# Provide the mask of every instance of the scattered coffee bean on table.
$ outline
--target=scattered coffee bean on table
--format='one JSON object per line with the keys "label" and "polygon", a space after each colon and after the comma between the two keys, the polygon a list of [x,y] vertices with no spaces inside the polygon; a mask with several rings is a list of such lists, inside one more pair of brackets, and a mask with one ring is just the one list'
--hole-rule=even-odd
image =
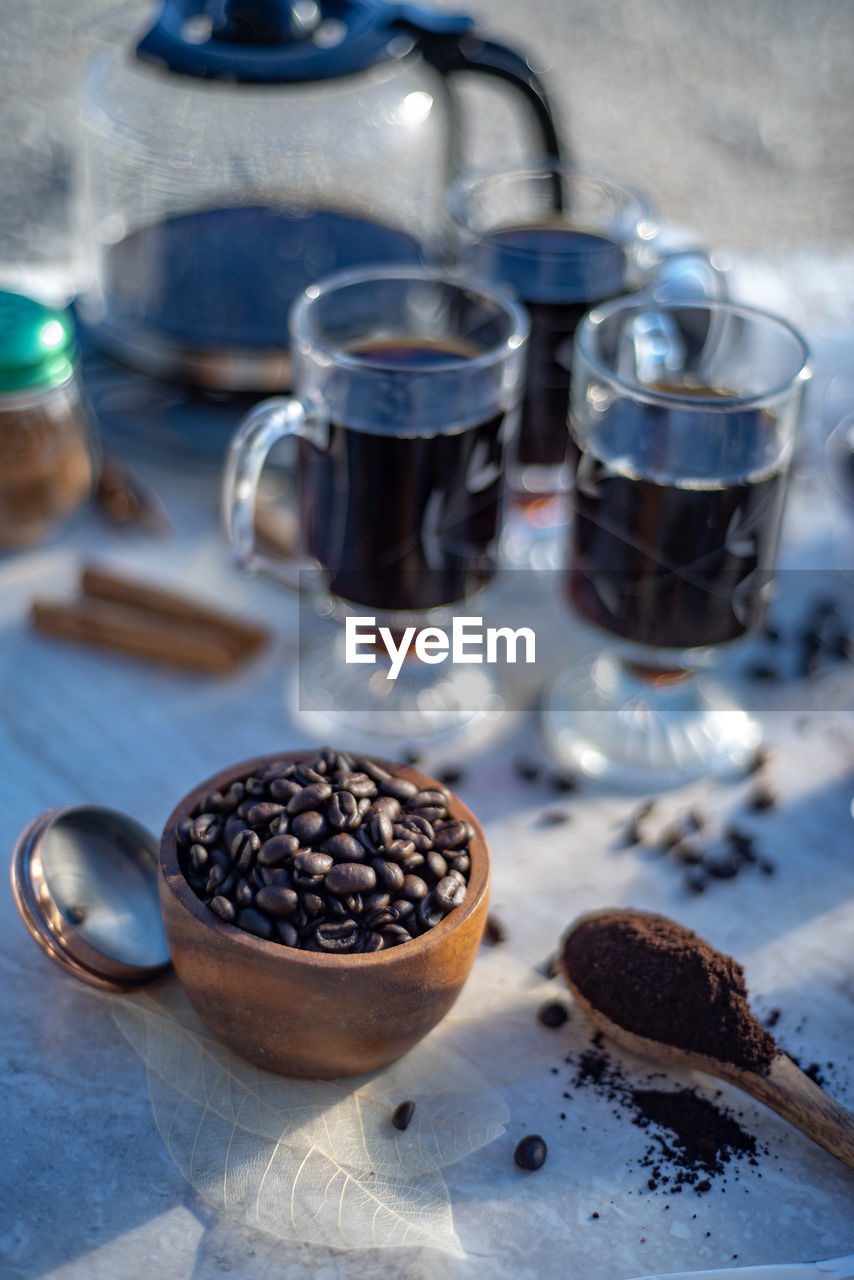
{"label": "scattered coffee bean on table", "polygon": [[541,1168],[546,1159],[547,1153],[546,1143],[540,1135],[532,1134],[522,1139],[518,1144],[514,1153],[514,1161],[518,1167],[527,1171],[535,1171]]}
{"label": "scattered coffee bean on table", "polygon": [[473,827],[449,814],[450,794],[442,785],[425,789],[369,759],[325,749],[300,761],[272,760],[249,777],[234,782],[225,792],[208,794],[193,814],[175,824],[180,868],[195,894],[225,923],[285,946],[329,954],[370,953],[403,944],[437,926],[466,899]]}
{"label": "scattered coffee bean on table", "polygon": [[415,1102],[411,1100],[406,1100],[397,1106],[392,1115],[392,1125],[399,1130],[404,1131],[407,1129],[413,1117],[415,1109]]}
{"label": "scattered coffee bean on table", "polygon": [[556,1028],[565,1024],[569,1018],[569,1012],[566,1006],[558,1001],[550,1001],[541,1006],[538,1013],[538,1019],[542,1025],[551,1028]]}

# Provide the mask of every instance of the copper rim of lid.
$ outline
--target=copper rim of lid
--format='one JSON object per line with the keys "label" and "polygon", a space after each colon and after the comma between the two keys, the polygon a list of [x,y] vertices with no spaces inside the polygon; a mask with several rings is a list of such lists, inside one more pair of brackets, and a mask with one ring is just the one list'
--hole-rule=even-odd
{"label": "copper rim of lid", "polygon": [[[48,810],[30,823],[21,834],[14,848],[11,865],[12,890],[18,910],[29,933],[45,954],[76,979],[103,991],[121,992],[151,980],[168,970],[171,964],[163,935],[163,957],[152,963],[134,963],[95,946],[83,936],[77,923],[58,905],[45,871],[43,856],[46,838],[65,819],[76,819],[85,814],[94,814],[100,820],[114,823],[133,832],[152,839],[140,826],[119,812],[92,806],[67,806]],[[152,876],[156,871],[156,860],[151,867]],[[146,852],[147,844],[140,843],[140,849]]]}

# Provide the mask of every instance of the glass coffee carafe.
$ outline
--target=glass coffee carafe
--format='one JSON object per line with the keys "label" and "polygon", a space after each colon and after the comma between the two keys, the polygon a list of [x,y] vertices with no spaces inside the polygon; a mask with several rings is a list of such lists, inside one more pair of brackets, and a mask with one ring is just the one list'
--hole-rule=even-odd
{"label": "glass coffee carafe", "polygon": [[467,16],[374,0],[164,0],[157,21],[133,49],[112,50],[93,61],[85,87],[82,173],[87,283],[78,304],[81,318],[101,347],[142,370],[208,387],[256,391],[290,386],[287,318],[291,302],[312,280],[362,264],[406,265],[435,259],[443,242],[444,192],[459,160],[459,138],[450,82],[459,71],[473,71],[510,82],[528,105],[543,156],[559,154],[559,146],[545,90],[520,53],[476,35]]}

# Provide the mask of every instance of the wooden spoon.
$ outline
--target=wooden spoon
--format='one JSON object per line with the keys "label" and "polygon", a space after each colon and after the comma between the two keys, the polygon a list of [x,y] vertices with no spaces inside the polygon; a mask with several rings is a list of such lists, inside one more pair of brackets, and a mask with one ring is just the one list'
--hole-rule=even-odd
{"label": "wooden spoon", "polygon": [[[780,1049],[764,1074],[738,1067],[713,1057],[689,1051],[628,1031],[614,1022],[590,1003],[578,989],[563,965],[563,948],[559,960],[559,966],[576,1003],[602,1033],[633,1053],[684,1068],[701,1071],[733,1084],[767,1106],[854,1170],[854,1115],[831,1098]],[[593,912],[577,919],[570,933],[582,924],[605,913]]]}

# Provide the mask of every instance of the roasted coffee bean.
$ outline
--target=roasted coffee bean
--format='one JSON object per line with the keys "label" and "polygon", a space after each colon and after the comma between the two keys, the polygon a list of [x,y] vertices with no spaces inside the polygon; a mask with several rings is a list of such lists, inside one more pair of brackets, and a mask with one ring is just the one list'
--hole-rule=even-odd
{"label": "roasted coffee bean", "polygon": [[777,793],[769,786],[765,784],[759,784],[754,789],[748,798],[747,803],[748,807],[754,811],[760,812],[773,808],[777,805],[778,800]]}
{"label": "roasted coffee bean", "polygon": [[370,807],[370,800],[365,797],[357,799],[357,807],[361,822],[364,822],[367,813]]}
{"label": "roasted coffee bean", "polygon": [[218,864],[216,864],[211,867],[204,889],[205,896],[209,896],[215,893],[219,887],[225,880],[227,876],[226,869]]}
{"label": "roasted coffee bean", "polygon": [[548,780],[548,784],[551,789],[562,794],[569,794],[573,792],[577,789],[578,783],[576,777],[571,773],[564,771],[557,771],[549,775]]}
{"label": "roasted coffee bean", "polygon": [[275,932],[281,942],[285,945],[292,947],[298,947],[299,943],[299,936],[297,930],[291,922],[283,920],[275,920]]}
{"label": "roasted coffee bean", "polygon": [[371,866],[376,874],[376,880],[387,889],[394,892],[401,890],[405,877],[402,866],[386,859],[378,858],[373,861]]}
{"label": "roasted coffee bean", "polygon": [[354,949],[358,940],[358,927],[355,921],[349,919],[338,922],[322,924],[317,929],[314,936],[317,943],[324,950],[334,952],[348,952]]}
{"label": "roasted coffee bean", "polygon": [[337,830],[353,829],[359,826],[361,821],[356,799],[349,791],[335,792],[328,801],[324,810],[327,821],[331,827]]}
{"label": "roasted coffee bean", "polygon": [[383,781],[379,784],[381,794],[390,796],[404,803],[419,792],[417,785],[407,779],[400,777],[391,777],[387,780]]}
{"label": "roasted coffee bean", "polygon": [[363,936],[358,948],[361,953],[373,953],[384,949],[385,943],[381,934],[374,932],[370,932]]}
{"label": "roasted coffee bean", "polygon": [[358,799],[365,798],[371,799],[377,795],[377,785],[366,773],[349,771],[333,773],[332,782],[336,789],[347,790]]}
{"label": "roasted coffee bean", "polygon": [[204,799],[202,803],[202,807],[203,811],[219,814],[223,814],[227,811],[223,808],[224,798],[220,792],[215,791],[208,794]]}
{"label": "roasted coffee bean", "polygon": [[415,905],[413,901],[405,899],[398,899],[391,903],[397,915],[398,922],[405,923],[413,916],[415,909]]}
{"label": "roasted coffee bean", "polygon": [[313,892],[305,892],[302,897],[302,904],[307,915],[311,918],[313,918],[323,914],[326,908],[326,899],[318,894]]}
{"label": "roasted coffee bean", "polygon": [[272,921],[252,907],[242,909],[238,913],[236,922],[239,927],[263,939],[269,939],[273,936],[274,928]]}
{"label": "roasted coffee bean", "polygon": [[425,855],[415,851],[409,854],[401,860],[400,865],[406,874],[420,870],[424,866],[425,860]]}
{"label": "roasted coffee bean", "polygon": [[363,912],[363,899],[361,893],[355,893],[342,898],[341,900],[351,916],[361,916]]}
{"label": "roasted coffee bean", "polygon": [[394,839],[383,848],[383,855],[389,860],[401,863],[415,852],[415,847],[412,841],[408,840]]}
{"label": "roasted coffee bean", "polygon": [[257,776],[263,781],[268,784],[275,779],[285,779],[291,777],[296,770],[294,763],[283,760],[276,760],[265,766],[257,772]]}
{"label": "roasted coffee bean", "polygon": [[227,849],[230,849],[232,843],[236,835],[246,829],[246,824],[244,820],[235,813],[228,816],[223,826],[220,839]]}
{"label": "roasted coffee bean", "polygon": [[268,801],[263,801],[252,805],[245,816],[249,826],[266,826],[283,812],[283,808],[281,804]]}
{"label": "roasted coffee bean", "polygon": [[428,930],[437,926],[443,919],[450,909],[442,904],[436,897],[434,893],[430,893],[417,904],[416,911],[416,916],[419,926],[424,930]]}
{"label": "roasted coffee bean", "polygon": [[547,1155],[547,1145],[541,1136],[536,1134],[528,1134],[517,1144],[514,1154],[514,1162],[521,1169],[528,1171],[535,1171],[540,1169],[545,1162]]}
{"label": "roasted coffee bean", "polygon": [[385,909],[373,912],[365,917],[364,922],[365,927],[370,930],[380,930],[389,925],[397,922],[398,918],[397,912],[392,907],[386,907]]}
{"label": "roasted coffee bean", "polygon": [[291,797],[287,803],[287,812],[291,816],[311,810],[321,808],[326,800],[333,794],[331,785],[326,780],[321,780],[303,787],[301,791]]}
{"label": "roasted coffee bean", "polygon": [[382,931],[382,937],[386,947],[393,947],[411,941],[412,935],[401,923],[387,925]]}
{"label": "roasted coffee bean", "polygon": [[705,852],[703,845],[699,841],[688,839],[684,839],[673,845],[668,854],[677,861],[686,865],[699,865],[703,863]]}
{"label": "roasted coffee bean", "polygon": [[194,840],[194,820],[189,817],[184,817],[177,822],[175,830],[176,838],[179,845],[185,846],[191,844]]}
{"label": "roasted coffee bean", "polygon": [[367,851],[357,838],[348,832],[338,832],[323,843],[323,852],[327,853],[337,861],[354,862],[364,861],[367,856]]}
{"label": "roasted coffee bean", "polygon": [[264,886],[271,885],[287,888],[293,888],[293,879],[290,870],[282,867],[276,868],[264,868],[258,868]]}
{"label": "roasted coffee bean", "polygon": [[467,878],[470,873],[471,867],[471,861],[468,853],[457,853],[447,859],[449,870],[453,870]]}
{"label": "roasted coffee bean", "polygon": [[221,883],[219,887],[219,893],[225,896],[232,896],[236,887],[239,878],[238,874],[232,871],[231,873],[227,873],[225,878]]}
{"label": "roasted coffee bean", "polygon": [[351,913],[346,904],[346,899],[342,897],[338,897],[330,894],[325,901],[325,914],[327,918],[340,920],[348,917]]}
{"label": "roasted coffee bean", "polygon": [[705,892],[709,882],[709,877],[706,871],[700,867],[689,867],[685,872],[683,878],[683,885],[688,892],[695,895],[699,895]]}
{"label": "roasted coffee bean", "polygon": [[384,768],[373,761],[365,759],[359,759],[354,763],[357,769],[371,778],[377,785],[382,784],[391,780],[391,775]]}
{"label": "roasted coffee bean", "polygon": [[395,838],[412,841],[417,851],[424,853],[432,847],[435,834],[433,827],[428,821],[414,814],[406,814],[394,823],[393,830]]}
{"label": "roasted coffee bean", "polygon": [[393,1126],[398,1130],[405,1131],[408,1127],[413,1117],[415,1109],[415,1103],[411,1100],[407,1100],[398,1105],[392,1114],[391,1121]]}
{"label": "roasted coffee bean", "polygon": [[198,875],[207,870],[210,863],[210,859],[208,851],[203,845],[197,844],[193,844],[190,849],[189,856],[189,862],[191,870]]}
{"label": "roasted coffee bean", "polygon": [[405,805],[407,812],[428,807],[446,808],[449,798],[448,792],[433,790],[421,790],[407,800]]}
{"label": "roasted coffee bean", "polygon": [[261,840],[257,833],[252,830],[245,828],[233,838],[230,848],[231,855],[241,871],[248,870],[261,847]]}
{"label": "roasted coffee bean", "polygon": [[304,786],[308,786],[325,783],[327,780],[324,774],[317,771],[309,764],[299,764],[295,772],[295,777],[299,780],[303,782]]}
{"label": "roasted coffee bean", "polygon": [[418,901],[427,895],[428,891],[428,887],[425,881],[416,875],[410,874],[405,876],[401,887],[403,895],[408,899],[412,901]]}
{"label": "roasted coffee bean", "polygon": [[227,898],[221,895],[217,895],[212,898],[210,905],[211,910],[227,923],[234,923],[237,913],[234,904]]}
{"label": "roasted coffee bean", "polygon": [[309,845],[313,842],[323,839],[327,830],[326,820],[322,814],[315,810],[309,810],[293,816],[290,820],[290,832],[298,838],[302,844]]}
{"label": "roasted coffee bean", "polygon": [[334,865],[334,859],[328,854],[302,849],[293,856],[293,865],[296,870],[307,876],[320,877],[326,875]]}
{"label": "roasted coffee bean", "polygon": [[374,848],[378,851],[383,850],[392,843],[394,836],[393,824],[391,818],[385,812],[379,812],[370,818],[366,823],[367,831]]}
{"label": "roasted coffee bean", "polygon": [[706,855],[702,864],[705,871],[711,876],[717,879],[728,879],[733,878],[737,875],[743,864],[743,860],[733,849]]}
{"label": "roasted coffee bean", "polygon": [[379,910],[383,910],[390,905],[390,897],[389,893],[382,889],[376,889],[370,892],[362,894],[363,908],[366,915]]}
{"label": "roasted coffee bean", "polygon": [[446,807],[423,807],[410,811],[415,815],[420,817],[432,825],[446,819],[447,811]]}
{"label": "roasted coffee bean", "polygon": [[447,873],[449,877],[457,879],[461,884],[466,885],[467,883],[465,876],[460,872],[455,869],[450,868]]}
{"label": "roasted coffee bean", "polygon": [[[266,913],[279,918],[289,918],[294,915],[299,905],[299,899],[297,894],[293,889],[271,885],[259,890],[256,896],[256,906]],[[304,904],[309,895],[305,895]]]}
{"label": "roasted coffee bean", "polygon": [[449,911],[463,902],[466,895],[466,885],[456,877],[449,875],[440,880],[433,891],[434,895],[439,906]]}
{"label": "roasted coffee bean", "polygon": [[365,816],[366,821],[381,813],[385,814],[394,822],[403,812],[400,802],[391,796],[380,796],[371,802]]}
{"label": "roasted coffee bean", "polygon": [[259,866],[256,861],[256,865],[252,869],[249,876],[250,882],[256,890],[263,887],[272,882],[267,878],[274,874],[272,869]]}
{"label": "roasted coffee bean", "polygon": [[433,843],[436,850],[441,851],[456,849],[466,843],[467,835],[465,825],[461,822],[452,820],[452,821],[435,830]]}
{"label": "roasted coffee bean", "polygon": [[484,940],[492,945],[499,945],[506,940],[507,934],[505,927],[501,921],[493,915],[489,915],[487,918],[484,935]]}
{"label": "roasted coffee bean", "polygon": [[257,775],[252,775],[244,781],[245,792],[248,797],[259,797],[265,794],[267,789],[265,780]]}
{"label": "roasted coffee bean", "polygon": [[542,1005],[538,1012],[538,1019],[541,1024],[550,1028],[556,1028],[565,1024],[569,1018],[569,1012],[565,1004],[558,1001],[551,1001]]}
{"label": "roasted coffee bean", "polygon": [[241,878],[237,883],[234,893],[234,900],[237,905],[241,907],[251,906],[255,897],[255,892],[252,886],[245,878]]}
{"label": "roasted coffee bean", "polygon": [[207,847],[213,844],[218,840],[221,829],[221,820],[218,815],[211,813],[202,813],[193,821],[192,834],[193,843],[197,843]]}
{"label": "roasted coffee bean", "polygon": [[448,865],[444,857],[439,853],[432,850],[425,855],[426,865],[432,875],[437,881],[443,879],[448,873]]}
{"label": "roasted coffee bean", "polygon": [[300,848],[300,843],[296,837],[290,834],[284,835],[278,834],[273,836],[262,844],[258,852],[257,859],[262,866],[273,867],[281,864],[294,855]]}
{"label": "roasted coffee bean", "polygon": [[275,779],[269,784],[269,794],[273,800],[286,805],[303,790],[302,786],[291,777]]}
{"label": "roasted coffee bean", "polygon": [[342,896],[372,890],[378,882],[374,867],[358,862],[334,864],[325,876],[325,884],[329,892]]}

